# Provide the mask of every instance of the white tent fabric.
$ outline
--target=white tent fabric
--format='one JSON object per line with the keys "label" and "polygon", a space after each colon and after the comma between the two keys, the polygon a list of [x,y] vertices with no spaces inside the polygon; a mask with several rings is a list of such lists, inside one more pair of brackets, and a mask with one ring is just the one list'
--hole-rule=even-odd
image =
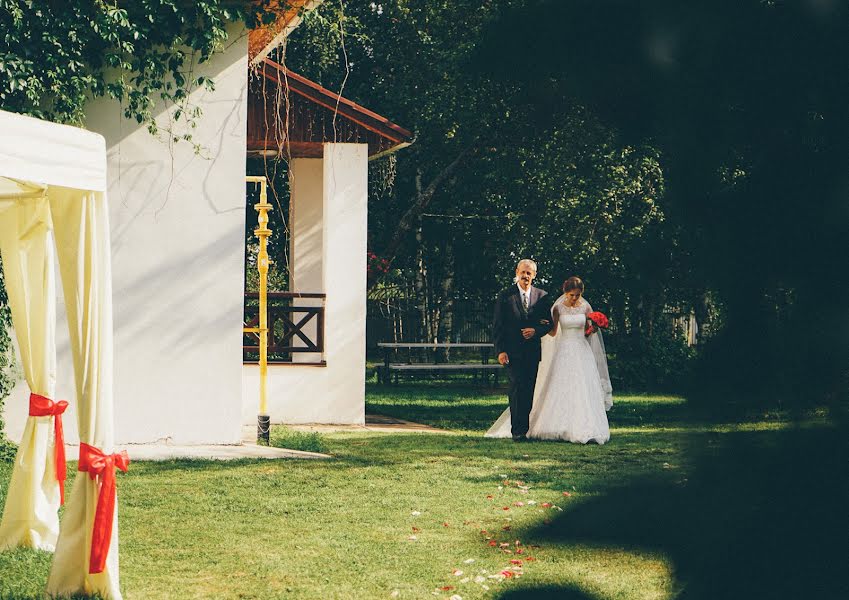
{"label": "white tent fabric", "polygon": [[[37,191],[35,196],[20,198],[0,195],[0,250],[2,254],[4,275],[25,378],[31,391],[51,399],[55,397],[56,364],[55,330],[56,306],[54,275],[54,252],[48,199],[44,191]],[[54,551],[59,531],[58,511],[60,495],[54,462],[54,431],[53,416],[29,416],[16,457],[0,528],[0,549],[22,546]]]}
{"label": "white tent fabric", "polygon": [[[13,254],[8,260],[20,264],[21,274],[5,277],[21,352],[30,354],[21,359],[32,372],[31,392],[49,396],[55,376],[55,339],[50,328],[56,326],[49,313],[55,310],[52,278],[48,281],[45,269],[52,269],[52,248],[48,233],[52,222],[68,318],[76,384],[76,398],[81,450],[87,444],[107,454],[96,472],[78,472],[59,532],[47,589],[49,595],[96,594],[119,600],[117,508],[113,509],[107,534],[108,550],[102,570],[91,564],[93,530],[101,489],[113,467],[111,251],[106,194],[106,159],[104,139],[97,134],[0,111],[0,196],[4,208],[2,222],[4,267],[8,247]],[[49,481],[52,436],[48,430],[39,434],[40,420],[26,430],[32,434],[21,443],[12,478],[28,482],[41,475],[41,482]],[[39,531],[52,531],[59,493],[46,493],[32,485],[23,485],[8,492],[6,512],[12,503],[11,515],[30,510],[40,520]],[[38,334],[21,341],[21,337],[38,328]],[[35,475],[17,476],[28,466]],[[47,421],[52,417],[28,417]]]}
{"label": "white tent fabric", "polygon": [[[112,365],[113,357],[111,257],[109,238],[108,209],[103,192],[89,192],[80,198],[68,189],[51,197],[55,236],[70,330],[71,349],[74,364],[80,441],[109,454],[113,452],[113,426]],[[65,513],[47,588],[48,594],[59,596],[78,592],[99,593],[107,597],[119,598],[117,503],[112,523],[109,548],[104,571],[91,574],[92,530],[99,499],[99,485],[102,481],[93,480],[88,473],[78,472],[74,481],[72,493]]]}
{"label": "white tent fabric", "polygon": [[0,194],[3,194],[4,178],[25,182],[36,182],[40,184],[74,189],[105,192],[107,187],[105,141],[100,135],[73,127],[46,122],[0,110]]}

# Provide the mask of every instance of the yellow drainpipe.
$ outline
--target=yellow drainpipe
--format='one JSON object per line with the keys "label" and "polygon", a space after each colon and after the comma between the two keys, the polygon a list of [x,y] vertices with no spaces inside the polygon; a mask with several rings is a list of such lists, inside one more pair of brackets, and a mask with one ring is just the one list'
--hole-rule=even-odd
{"label": "yellow drainpipe", "polygon": [[269,266],[269,258],[267,248],[267,241],[272,232],[268,227],[268,211],[272,209],[272,205],[267,201],[267,180],[265,176],[246,176],[247,183],[260,183],[260,202],[253,206],[258,213],[258,227],[253,231],[260,243],[257,265],[259,276],[259,328],[246,328],[246,331],[259,332],[260,395],[257,436],[257,441],[269,441],[270,418],[267,407],[267,360],[268,338],[267,297],[267,277]]}

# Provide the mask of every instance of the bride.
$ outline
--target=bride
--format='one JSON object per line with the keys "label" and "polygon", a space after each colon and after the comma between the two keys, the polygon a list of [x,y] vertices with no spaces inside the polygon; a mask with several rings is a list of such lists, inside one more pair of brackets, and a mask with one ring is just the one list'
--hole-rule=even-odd
{"label": "bride", "polygon": [[[586,315],[593,311],[590,305],[583,297],[584,285],[580,277],[571,277],[564,282],[563,293],[551,307],[554,327],[548,335],[554,337],[553,342],[543,339],[542,356],[530,420],[529,438],[587,443],[591,441],[602,444],[609,440],[610,434],[606,413],[612,406],[612,391],[601,332],[596,331],[586,338],[584,332],[588,323]],[[485,437],[511,437],[509,407],[488,431]]]}

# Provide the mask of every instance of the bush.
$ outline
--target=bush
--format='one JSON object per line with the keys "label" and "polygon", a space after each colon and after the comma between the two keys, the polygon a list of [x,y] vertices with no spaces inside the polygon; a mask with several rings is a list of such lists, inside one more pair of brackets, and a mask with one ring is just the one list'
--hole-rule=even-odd
{"label": "bush", "polygon": [[680,392],[684,390],[692,373],[697,353],[695,348],[688,347],[685,340],[678,336],[649,336],[622,334],[605,335],[605,343],[609,361],[609,367],[614,393],[618,391],[663,392]]}
{"label": "bush", "polygon": [[324,438],[318,432],[306,432],[294,430],[283,426],[274,426],[271,431],[270,440],[270,445],[275,447],[300,451],[324,453],[328,450]]}
{"label": "bush", "polygon": [[9,333],[11,325],[11,318],[2,271],[2,264],[0,264],[0,462],[11,460],[15,453],[15,446],[6,439],[4,431],[3,408],[4,402],[14,384],[12,376],[12,369],[14,365],[14,354]]}

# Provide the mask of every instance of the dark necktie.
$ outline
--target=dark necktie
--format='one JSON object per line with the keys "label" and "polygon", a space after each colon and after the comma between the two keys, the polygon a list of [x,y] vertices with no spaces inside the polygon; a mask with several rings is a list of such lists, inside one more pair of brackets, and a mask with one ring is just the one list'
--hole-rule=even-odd
{"label": "dark necktie", "polygon": [[525,293],[522,293],[522,303],[524,312],[527,313],[529,308],[528,303],[528,296],[527,292],[523,292]]}

